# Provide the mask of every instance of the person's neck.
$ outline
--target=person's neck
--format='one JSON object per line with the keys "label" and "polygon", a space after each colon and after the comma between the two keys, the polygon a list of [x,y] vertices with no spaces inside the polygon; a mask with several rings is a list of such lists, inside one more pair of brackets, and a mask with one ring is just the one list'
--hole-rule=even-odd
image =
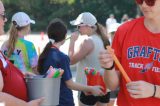
{"label": "person's neck", "polygon": [[24,37],[25,36],[21,35],[18,37],[24,39]]}
{"label": "person's neck", "polygon": [[160,21],[158,20],[160,20],[159,16],[157,20],[156,18],[154,19],[144,19],[144,24],[145,26],[150,32],[155,33],[160,33]]}
{"label": "person's neck", "polygon": [[88,32],[80,35],[85,35],[90,36],[97,33],[93,32],[95,31],[90,31]]}
{"label": "person's neck", "polygon": [[95,34],[95,32],[91,32],[87,35],[90,36]]}
{"label": "person's neck", "polygon": [[59,49],[62,44],[60,43],[62,42],[58,42],[58,43],[51,44],[54,46]]}
{"label": "person's neck", "polygon": [[21,32],[20,30],[18,33],[18,37],[21,38],[25,38],[23,37],[27,34]]}

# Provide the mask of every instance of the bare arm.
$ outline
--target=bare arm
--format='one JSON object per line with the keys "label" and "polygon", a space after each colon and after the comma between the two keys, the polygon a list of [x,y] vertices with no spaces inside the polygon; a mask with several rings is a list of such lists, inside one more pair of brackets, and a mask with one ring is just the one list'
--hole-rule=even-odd
{"label": "bare arm", "polygon": [[5,102],[5,105],[8,106],[22,106],[23,103],[23,106],[27,106],[27,103],[24,101],[14,97],[13,96],[6,93],[2,92],[3,86],[4,86],[3,79],[1,71],[0,72],[0,100]]}
{"label": "bare arm", "polygon": [[151,83],[145,81],[139,80],[141,81],[133,81],[129,83],[125,86],[127,86],[127,89],[129,93],[132,98],[146,98],[151,97],[160,98],[160,86],[159,85],[155,85]]}
{"label": "bare arm", "polygon": [[116,71],[115,70],[115,69],[111,70],[106,70],[104,73],[104,80],[106,84],[109,88],[110,90],[114,90],[119,87],[119,80],[120,74],[119,76],[120,73]]}
{"label": "bare arm", "polygon": [[38,69],[37,71],[37,66],[33,67],[32,68],[32,72],[35,74],[39,74]]}
{"label": "bare arm", "polygon": [[156,87],[155,93],[155,97],[160,99],[160,85],[155,85]]}
{"label": "bare arm", "polygon": [[[70,58],[70,60],[71,60],[73,56],[75,51],[74,52],[75,43],[79,36],[78,32],[73,32],[75,33],[72,33],[70,41],[68,54]],[[75,63],[71,61],[71,64]]]}
{"label": "bare arm", "polygon": [[[114,90],[117,88],[118,88],[119,84],[120,75],[119,72],[116,71],[114,67],[112,70],[105,70],[104,75],[104,80],[106,84],[109,88],[109,89]],[[100,53],[99,57],[100,63],[103,68],[108,68],[112,66],[113,64],[113,60],[111,54],[106,50],[102,50]]]}
{"label": "bare arm", "polygon": [[2,74],[0,70],[0,101],[1,101],[5,103],[5,106],[39,106],[39,105],[43,100],[43,98],[34,100],[30,102],[26,102],[11,95],[7,93],[3,92],[2,91],[4,85],[3,80]]}
{"label": "bare arm", "polygon": [[95,95],[104,95],[103,91],[102,91],[100,86],[89,86],[83,85],[72,81],[74,80],[71,79],[65,82],[68,88],[73,89],[71,90],[76,90],[86,92],[90,92]]}
{"label": "bare arm", "polygon": [[5,104],[5,106],[22,106],[23,105],[24,106],[28,106],[26,102],[17,98],[16,98],[13,96],[3,92],[0,92],[0,100],[4,102]]}
{"label": "bare arm", "polygon": [[[75,64],[76,63],[84,58],[86,57],[84,56],[87,56],[94,48],[94,46],[92,40],[88,39],[86,39],[82,42],[81,43],[79,48],[78,46],[76,51],[74,50],[75,42],[74,40],[73,41],[71,37],[71,40],[69,50],[69,55],[71,63],[71,64]],[[76,35],[71,35],[74,36]],[[72,38],[74,39],[76,38]]]}
{"label": "bare arm", "polygon": [[[126,86],[129,93],[132,98],[146,98],[151,97],[160,98],[160,86],[158,85],[154,85],[151,83],[144,81],[133,81],[128,83],[127,82]],[[111,69],[113,70],[106,70],[104,73],[104,78],[105,82],[110,89],[113,90],[117,88],[119,86],[120,74],[119,72],[115,71],[115,68]],[[111,67],[113,64],[113,60],[111,54],[106,50],[102,50],[99,57],[100,63],[102,67],[107,68]]]}

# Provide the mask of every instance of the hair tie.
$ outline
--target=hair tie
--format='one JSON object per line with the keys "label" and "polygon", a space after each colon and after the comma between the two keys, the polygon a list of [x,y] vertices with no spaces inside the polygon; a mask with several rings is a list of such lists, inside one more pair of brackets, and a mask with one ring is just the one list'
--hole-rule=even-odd
{"label": "hair tie", "polygon": [[16,21],[12,21],[13,24],[17,29],[19,26]]}
{"label": "hair tie", "polygon": [[49,39],[49,40],[52,44],[56,41],[54,39]]}

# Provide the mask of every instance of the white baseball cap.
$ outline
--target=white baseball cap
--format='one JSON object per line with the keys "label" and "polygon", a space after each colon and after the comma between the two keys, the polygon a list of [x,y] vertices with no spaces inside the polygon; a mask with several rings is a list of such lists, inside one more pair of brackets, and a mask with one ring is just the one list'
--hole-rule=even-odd
{"label": "white baseball cap", "polygon": [[79,15],[75,20],[71,21],[70,22],[71,25],[77,25],[84,24],[90,26],[95,26],[95,25],[97,22],[97,20],[95,16],[89,12],[84,12],[80,14]]}
{"label": "white baseball cap", "polygon": [[32,23],[33,24],[35,24],[35,21],[31,19],[30,18],[26,13],[22,12],[18,12],[14,14],[12,18],[12,22],[15,21],[19,27],[22,27],[28,25]]}
{"label": "white baseball cap", "polygon": [[114,23],[108,26],[108,33],[111,33],[117,31],[118,27],[122,24],[118,23]]}

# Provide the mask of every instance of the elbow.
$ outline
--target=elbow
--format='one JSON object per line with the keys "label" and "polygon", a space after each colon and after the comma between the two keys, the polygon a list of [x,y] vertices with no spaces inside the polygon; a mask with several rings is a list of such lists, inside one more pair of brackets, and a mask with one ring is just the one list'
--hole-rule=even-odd
{"label": "elbow", "polygon": [[77,63],[75,61],[71,61],[70,64],[73,65]]}
{"label": "elbow", "polygon": [[73,59],[70,57],[70,64],[73,65],[74,63]]}
{"label": "elbow", "polygon": [[70,64],[73,65],[77,63],[78,62],[74,60],[76,59],[70,57]]}

